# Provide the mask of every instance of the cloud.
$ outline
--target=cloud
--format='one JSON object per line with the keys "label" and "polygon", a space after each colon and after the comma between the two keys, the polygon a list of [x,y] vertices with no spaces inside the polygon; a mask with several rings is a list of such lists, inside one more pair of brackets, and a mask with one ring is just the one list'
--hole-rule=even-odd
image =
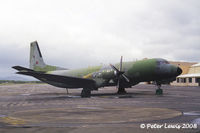
{"label": "cloud", "polygon": [[0,33],[0,60],[2,63],[1,71],[7,72],[9,76],[10,72],[10,66],[18,64],[28,66],[29,54],[29,45],[31,41],[38,40],[45,60],[47,63],[70,68],[78,68],[104,63],[119,62],[120,55],[124,55],[124,60],[129,61],[137,59],[156,57],[165,58],[171,60],[199,61],[200,53],[198,52],[200,48],[200,18],[199,14],[200,10],[200,2],[197,0],[170,0],[166,1],[152,0],[83,0],[75,0],[71,1],[61,0],[20,0],[16,1],[12,0],[1,2],[0,9],[0,14],[1,18],[0,25],[1,32]]}

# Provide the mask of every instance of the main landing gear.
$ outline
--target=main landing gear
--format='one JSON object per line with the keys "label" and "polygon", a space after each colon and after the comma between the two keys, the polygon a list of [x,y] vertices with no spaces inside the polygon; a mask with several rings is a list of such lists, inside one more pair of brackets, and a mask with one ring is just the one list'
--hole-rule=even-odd
{"label": "main landing gear", "polygon": [[161,88],[161,84],[157,83],[156,82],[156,87],[157,85],[158,89],[156,89],[156,95],[162,95],[163,94],[163,90]]}
{"label": "main landing gear", "polygon": [[126,94],[127,93],[125,89],[126,88],[118,88],[118,90],[117,94]]}
{"label": "main landing gear", "polygon": [[66,88],[67,94],[69,94],[68,88]]}
{"label": "main landing gear", "polygon": [[84,98],[89,98],[91,95],[91,89],[85,88],[84,87],[81,93],[81,97]]}

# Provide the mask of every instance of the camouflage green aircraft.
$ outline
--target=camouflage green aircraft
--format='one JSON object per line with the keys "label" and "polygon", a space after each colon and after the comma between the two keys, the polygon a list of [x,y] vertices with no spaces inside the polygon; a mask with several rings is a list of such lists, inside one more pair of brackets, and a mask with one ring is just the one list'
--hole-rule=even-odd
{"label": "camouflage green aircraft", "polygon": [[161,88],[161,84],[167,81],[169,82],[175,80],[177,76],[181,74],[182,72],[181,68],[178,67],[171,64],[167,61],[161,58],[149,59],[140,60],[132,62],[122,62],[122,56],[119,64],[112,65],[112,64],[105,66],[103,65],[85,68],[79,69],[73,69],[71,70],[50,65],[46,65],[43,60],[37,41],[31,43],[30,54],[30,68],[27,68],[19,66],[13,66],[14,69],[18,70],[17,74],[21,74],[35,77],[35,78],[54,86],[64,88],[83,88],[81,94],[82,97],[90,97],[92,90],[98,90],[98,88],[108,86],[117,86],[118,92],[119,94],[126,93],[125,88],[129,88],[141,82],[148,82],[153,81],[157,84],[156,94],[162,94],[163,92]]}

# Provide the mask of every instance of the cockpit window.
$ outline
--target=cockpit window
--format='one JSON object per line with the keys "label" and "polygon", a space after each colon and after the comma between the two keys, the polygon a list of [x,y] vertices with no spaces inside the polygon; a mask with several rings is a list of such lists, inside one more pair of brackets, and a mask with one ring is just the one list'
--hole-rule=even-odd
{"label": "cockpit window", "polygon": [[157,65],[165,64],[169,64],[169,62],[165,60],[158,60],[157,63]]}
{"label": "cockpit window", "polygon": [[169,64],[169,62],[167,61],[165,61],[165,64]]}

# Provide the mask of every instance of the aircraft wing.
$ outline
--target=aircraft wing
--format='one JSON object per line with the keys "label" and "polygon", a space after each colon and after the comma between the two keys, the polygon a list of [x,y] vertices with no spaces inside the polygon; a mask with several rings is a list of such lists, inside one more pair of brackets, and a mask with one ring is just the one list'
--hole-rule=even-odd
{"label": "aircraft wing", "polygon": [[44,82],[51,83],[63,84],[64,87],[65,83],[67,87],[68,86],[74,88],[79,88],[90,87],[94,85],[95,83],[95,81],[91,79],[80,78],[76,77],[65,76],[50,74],[40,72],[36,71],[26,68],[19,66],[14,66],[13,68],[19,71],[18,73],[17,71],[17,74],[21,74],[25,75],[32,76]]}

